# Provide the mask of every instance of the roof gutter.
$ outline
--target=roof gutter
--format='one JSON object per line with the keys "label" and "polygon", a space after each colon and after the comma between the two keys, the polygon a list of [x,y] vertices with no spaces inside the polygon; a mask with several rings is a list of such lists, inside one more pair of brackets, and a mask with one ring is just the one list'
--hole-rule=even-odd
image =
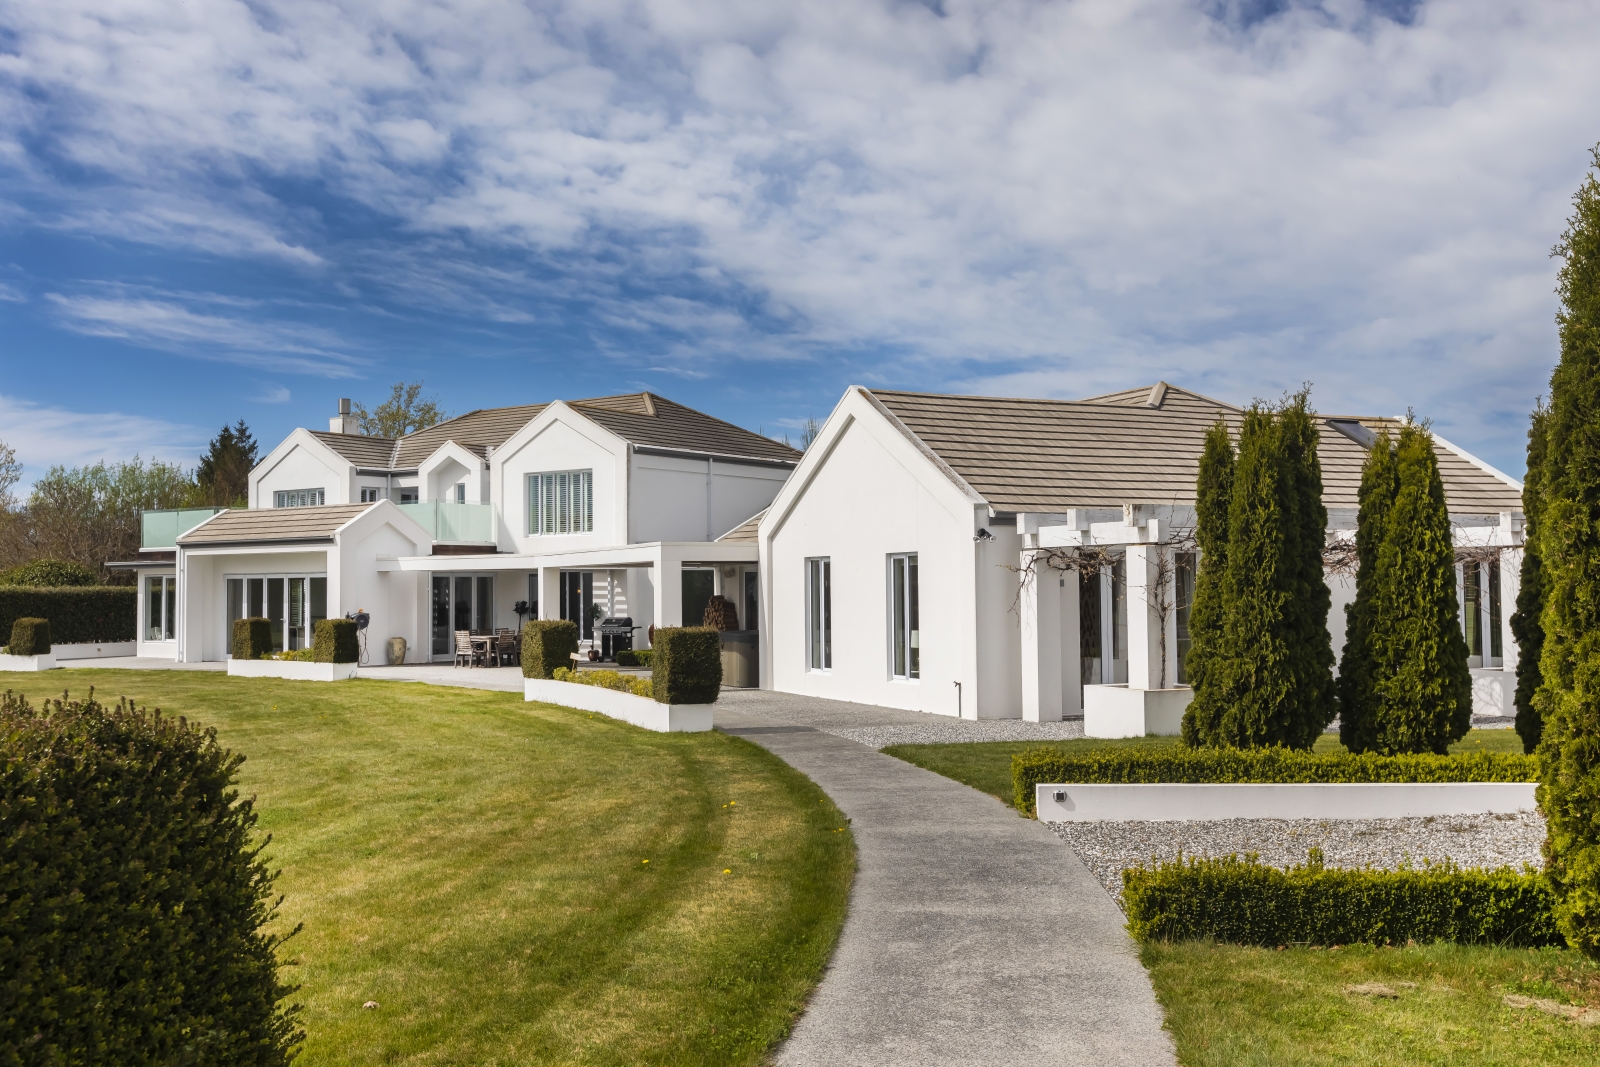
{"label": "roof gutter", "polygon": [[639,454],[707,460],[753,466],[784,469],[792,469],[798,464],[799,460],[774,460],[720,453],[633,444],[634,453]]}

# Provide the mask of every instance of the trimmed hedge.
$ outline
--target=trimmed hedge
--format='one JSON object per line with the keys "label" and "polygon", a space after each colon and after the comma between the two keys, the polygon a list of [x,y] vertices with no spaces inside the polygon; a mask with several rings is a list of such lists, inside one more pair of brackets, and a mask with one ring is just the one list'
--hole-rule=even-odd
{"label": "trimmed hedge", "polygon": [[710,704],[717,700],[722,679],[721,639],[719,630],[706,627],[657,628],[653,637],[653,686],[656,701],[670,704]]}
{"label": "trimmed hedge", "polygon": [[317,621],[314,628],[312,661],[324,663],[353,663],[359,660],[359,648],[357,624],[353,619],[331,618]]}
{"label": "trimmed hedge", "polygon": [[648,698],[653,696],[653,689],[651,680],[626,675],[610,670],[575,671],[561,666],[553,671],[553,679],[561,681],[605,688]]}
{"label": "trimmed hedge", "polygon": [[649,649],[641,650],[625,650],[617,652],[616,659],[618,666],[629,667],[651,667],[653,660],[653,651]]}
{"label": "trimmed hedge", "polygon": [[78,562],[55,559],[39,559],[13,568],[0,574],[0,586],[20,586],[52,588],[98,586],[100,582],[98,572]]}
{"label": "trimmed hedge", "polygon": [[571,656],[578,649],[578,626],[574,620],[529,620],[522,629],[522,671],[526,678],[553,678],[556,668],[571,668]]}
{"label": "trimmed hedge", "polygon": [[107,586],[53,588],[40,588],[21,586],[2,586],[0,590],[0,633],[9,633],[17,619],[26,617],[50,619],[53,641],[57,644],[127,642],[135,640],[137,619],[137,588],[130,586],[115,587]]}
{"label": "trimmed hedge", "polygon": [[1073,753],[1050,748],[1029,749],[1012,757],[1015,806],[1022,812],[1034,813],[1036,785],[1064,783],[1107,784],[1136,783],[1373,783],[1528,782],[1537,779],[1537,761],[1531,756],[1507,753],[1473,753],[1457,755],[1413,754],[1391,756],[1344,753],[1315,754],[1278,746],[1257,749],[1172,747],[1167,749],[1107,748]]}
{"label": "trimmed hedge", "polygon": [[271,621],[265,618],[243,618],[234,621],[230,651],[233,658],[244,660],[254,660],[262,658],[271,652]]}
{"label": "trimmed hedge", "polygon": [[1297,944],[1332,945],[1445,941],[1527,947],[1565,944],[1553,916],[1554,897],[1544,879],[1534,871],[1460,869],[1449,863],[1389,871],[1324,868],[1319,849],[1311,849],[1307,863],[1284,870],[1261,864],[1254,855],[1184,860],[1124,870],[1122,900],[1131,934],[1140,941],[1214,940],[1229,943],[1266,946]]}
{"label": "trimmed hedge", "polygon": [[34,656],[48,654],[52,648],[49,621],[41,618],[19,618],[13,623],[6,652],[14,656]]}
{"label": "trimmed hedge", "polygon": [[294,990],[279,979],[278,950],[286,935],[265,933],[274,916],[272,874],[263,861],[253,801],[238,790],[237,771],[244,758],[219,747],[214,731],[129,705],[101,706],[90,694],[88,701],[47,701],[41,712],[13,693],[0,694],[0,808],[6,829],[5,859],[0,872],[0,1063],[85,1065],[176,1064],[284,1065],[303,1036],[295,1025],[297,1009],[283,1003]]}

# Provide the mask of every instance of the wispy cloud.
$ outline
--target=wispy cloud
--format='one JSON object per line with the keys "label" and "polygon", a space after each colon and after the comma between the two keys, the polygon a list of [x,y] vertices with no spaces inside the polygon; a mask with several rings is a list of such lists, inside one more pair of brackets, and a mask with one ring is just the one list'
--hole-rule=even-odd
{"label": "wispy cloud", "polygon": [[[238,313],[255,303],[227,297],[197,297],[193,294],[148,294],[118,291],[107,295],[83,295],[45,294],[63,326],[82,335],[118,338],[136,345],[202,358],[335,378],[353,377],[363,360],[343,350],[347,347],[339,335],[322,328]],[[237,309],[231,314],[213,310],[196,310],[195,305]]]}
{"label": "wispy cloud", "polygon": [[23,495],[53,465],[81,466],[98,462],[122,462],[137,456],[192,467],[210,435],[194,426],[120,412],[80,412],[31,402],[0,394],[0,440],[15,450],[24,468],[22,483],[16,491]]}
{"label": "wispy cloud", "polygon": [[256,401],[261,403],[276,404],[287,403],[291,398],[291,392],[288,387],[279,385],[262,384],[260,393],[255,397]]}

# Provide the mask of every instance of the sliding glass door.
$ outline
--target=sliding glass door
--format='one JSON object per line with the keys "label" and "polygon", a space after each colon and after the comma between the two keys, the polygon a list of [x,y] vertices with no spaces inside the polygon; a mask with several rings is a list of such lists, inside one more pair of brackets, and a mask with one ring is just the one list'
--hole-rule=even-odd
{"label": "sliding glass door", "polygon": [[435,658],[453,656],[455,651],[454,632],[488,633],[494,629],[493,576],[461,574],[454,575],[434,574],[431,580],[431,605],[430,609],[431,653]]}
{"label": "sliding glass door", "polygon": [[225,577],[227,606],[227,628],[223,646],[231,650],[233,623],[240,618],[265,618],[269,621],[273,651],[294,650],[310,647],[314,639],[314,624],[327,617],[327,580],[325,575],[301,575],[229,576]]}

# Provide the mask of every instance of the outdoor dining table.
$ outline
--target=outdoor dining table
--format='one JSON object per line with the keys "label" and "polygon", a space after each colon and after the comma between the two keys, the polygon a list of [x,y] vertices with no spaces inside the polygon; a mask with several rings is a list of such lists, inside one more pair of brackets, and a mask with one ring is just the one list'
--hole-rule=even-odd
{"label": "outdoor dining table", "polygon": [[485,660],[488,665],[498,665],[498,636],[493,634],[474,634],[469,637],[474,650],[483,647],[485,655]]}

